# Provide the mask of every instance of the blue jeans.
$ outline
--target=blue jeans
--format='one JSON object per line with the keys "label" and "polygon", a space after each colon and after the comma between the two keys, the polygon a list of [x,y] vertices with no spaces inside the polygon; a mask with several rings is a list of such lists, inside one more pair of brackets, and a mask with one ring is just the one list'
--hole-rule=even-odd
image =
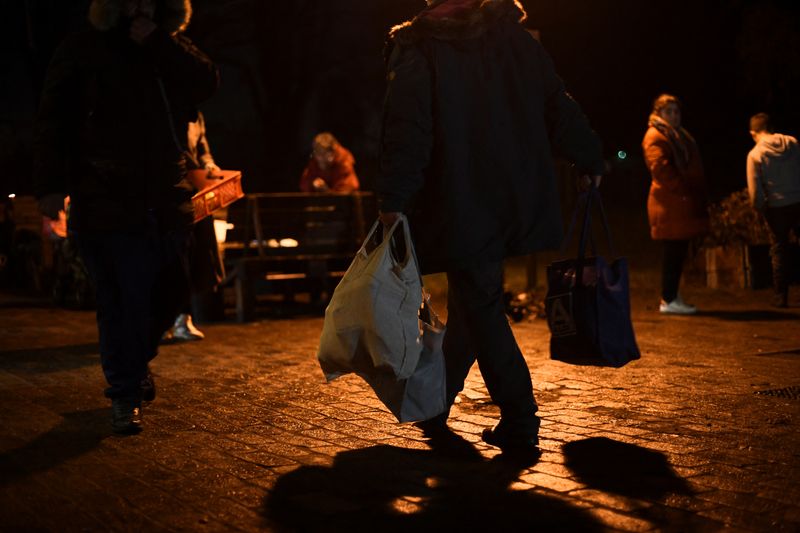
{"label": "blue jeans", "polygon": [[172,324],[189,292],[187,261],[188,230],[161,233],[153,216],[144,227],[122,232],[98,233],[77,233],[76,240],[82,257],[96,288],[97,318],[102,367],[108,386],[104,393],[108,398],[137,397],[141,395],[141,381],[146,377],[148,363],[157,355],[159,342],[163,334]]}

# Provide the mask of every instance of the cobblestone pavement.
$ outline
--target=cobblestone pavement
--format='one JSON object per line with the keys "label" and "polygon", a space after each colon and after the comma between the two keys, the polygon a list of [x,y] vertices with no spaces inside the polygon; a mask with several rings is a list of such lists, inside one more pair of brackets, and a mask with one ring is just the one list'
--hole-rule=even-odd
{"label": "cobblestone pavement", "polygon": [[538,319],[513,326],[530,366],[543,420],[540,458],[512,459],[479,442],[480,431],[494,424],[498,415],[475,368],[449,422],[458,438],[428,442],[414,426],[396,424],[361,380],[351,375],[326,385],[314,357],[322,321],[317,317],[205,326],[206,341],[165,346],[154,364],[159,396],[145,411],[146,432],[134,437],[113,437],[109,427],[109,405],[103,397],[93,314],[6,303],[0,306],[0,530],[247,530],[338,530],[643,531],[800,531],[800,307],[775,312],[764,305],[766,292],[690,290],[704,313],[695,317],[662,317],[655,311],[655,291],[640,290],[634,303],[635,326],[643,358],[619,370],[568,366],[548,359],[546,323]]}

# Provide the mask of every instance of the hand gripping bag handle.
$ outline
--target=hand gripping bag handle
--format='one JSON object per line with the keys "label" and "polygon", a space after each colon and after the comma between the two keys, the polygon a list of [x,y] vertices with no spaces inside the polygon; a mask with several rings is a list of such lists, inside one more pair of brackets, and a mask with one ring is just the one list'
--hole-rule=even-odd
{"label": "hand gripping bag handle", "polygon": [[580,208],[581,200],[585,200],[585,206],[579,243],[576,270],[576,283],[582,283],[583,279],[583,269],[586,252],[587,241],[590,242],[592,253],[596,256],[596,247],[591,232],[591,224],[592,220],[591,209],[593,201],[596,199],[600,211],[602,223],[612,257],[616,257],[616,251],[601,196],[596,185],[592,184],[591,189],[581,194],[575,207],[568,231],[563,242],[561,252],[565,253],[568,246],[571,241]]}

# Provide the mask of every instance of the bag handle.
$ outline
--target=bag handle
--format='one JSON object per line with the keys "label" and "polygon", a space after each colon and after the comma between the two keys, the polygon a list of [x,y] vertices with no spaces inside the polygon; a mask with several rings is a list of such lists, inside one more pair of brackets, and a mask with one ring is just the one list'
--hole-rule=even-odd
{"label": "bag handle", "polygon": [[[424,282],[419,263],[411,235],[410,226],[406,215],[401,214],[399,218],[385,234],[383,239],[395,237],[397,228],[403,223],[402,229],[406,251],[406,257],[404,261],[413,258],[422,293],[422,304],[419,311],[419,319],[435,327],[441,322],[437,314],[432,308],[430,301],[430,295],[424,289]],[[380,221],[379,219],[376,226]]]}
{"label": "bag handle", "polygon": [[578,258],[581,262],[586,257],[586,246],[588,241],[591,247],[592,253],[596,255],[596,246],[591,231],[592,216],[591,211],[592,205],[595,200],[598,204],[602,223],[610,251],[612,256],[616,258],[616,251],[601,196],[596,185],[592,184],[591,190],[580,194],[566,235],[561,250],[562,254],[565,254],[571,240],[581,206],[581,202],[585,201],[585,205],[579,242],[578,254]]}
{"label": "bag handle", "polygon": [[[397,220],[388,228],[383,225],[380,219],[377,219],[369,231],[358,253],[365,257],[369,255],[381,243],[388,242],[391,247],[391,239],[396,238],[397,229],[402,224],[403,242],[405,249],[402,257],[397,260],[399,264],[404,265],[413,257],[418,275],[419,273],[419,267],[410,234],[407,217],[401,213]],[[375,246],[370,247],[371,243]],[[380,235],[380,239],[376,238]]]}

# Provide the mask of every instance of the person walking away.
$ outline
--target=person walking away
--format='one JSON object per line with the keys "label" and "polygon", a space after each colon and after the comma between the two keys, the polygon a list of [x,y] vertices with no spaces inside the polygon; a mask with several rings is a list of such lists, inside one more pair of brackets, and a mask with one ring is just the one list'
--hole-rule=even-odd
{"label": "person walking away", "polygon": [[355,161],[350,151],[340,144],[331,133],[324,132],[315,136],[312,145],[312,152],[308,163],[302,174],[299,186],[301,192],[324,192],[347,193],[359,190],[360,186],[359,181],[354,169]]}
{"label": "person walking away", "polygon": [[660,312],[664,314],[690,315],[697,312],[697,308],[685,302],[678,291],[684,263],[687,256],[691,240],[707,232],[709,227],[707,207],[707,189],[702,162],[697,144],[688,131],[681,126],[682,120],[681,103],[677,97],[663,93],[654,102],[647,129],[642,144],[645,161],[652,178],[647,205],[652,239],[662,242],[663,252]]}
{"label": "person walking away", "polygon": [[751,202],[754,207],[763,211],[772,235],[771,255],[773,270],[773,286],[775,291],[772,302],[774,306],[784,308],[788,306],[789,285],[792,279],[792,273],[796,273],[800,267],[790,252],[790,238],[793,229],[796,237],[800,239],[800,148],[797,141],[794,137],[773,132],[768,114],[760,113],[750,118],[750,133],[755,143],[747,158],[747,175],[748,189]]}
{"label": "person walking away", "polygon": [[43,213],[54,218],[63,206],[63,196],[71,195],[70,227],[97,290],[97,314],[102,368],[108,384],[105,393],[112,403],[112,429],[119,434],[132,434],[141,431],[141,403],[155,398],[155,386],[147,364],[157,355],[159,339],[176,317],[187,291],[186,250],[192,221],[191,188],[185,178],[186,125],[197,118],[197,105],[212,95],[218,86],[217,68],[180,32],[187,25],[191,11],[189,0],[92,0],[89,13],[91,27],[67,38],[57,49],[49,67],[37,117],[35,139],[35,185]]}
{"label": "person walking away", "polygon": [[[566,92],[547,53],[523,26],[527,14],[515,0],[434,0],[412,20],[391,30],[388,52],[388,71],[379,175],[376,190],[383,223],[391,226],[402,212],[407,213],[423,273],[446,272],[448,281],[448,321],[444,347],[446,363],[448,407],[452,405],[476,359],[492,400],[500,407],[500,423],[482,433],[485,442],[506,450],[535,450],[538,445],[539,420],[529,370],[504,313],[502,278],[504,258],[560,247],[562,239],[561,212],[552,152],[572,161],[598,184],[604,167],[600,142],[577,103]],[[447,413],[420,425],[428,433],[446,430]]]}

